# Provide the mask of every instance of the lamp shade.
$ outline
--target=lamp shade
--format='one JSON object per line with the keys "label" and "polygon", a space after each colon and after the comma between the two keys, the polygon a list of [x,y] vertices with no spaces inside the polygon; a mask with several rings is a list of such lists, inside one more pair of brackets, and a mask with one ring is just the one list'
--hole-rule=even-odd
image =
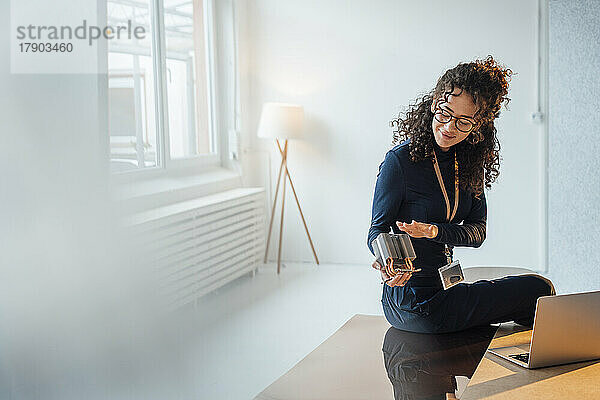
{"label": "lamp shade", "polygon": [[266,138],[289,139],[301,138],[303,131],[303,120],[304,116],[303,107],[298,105],[281,103],[264,103],[257,133],[258,137]]}

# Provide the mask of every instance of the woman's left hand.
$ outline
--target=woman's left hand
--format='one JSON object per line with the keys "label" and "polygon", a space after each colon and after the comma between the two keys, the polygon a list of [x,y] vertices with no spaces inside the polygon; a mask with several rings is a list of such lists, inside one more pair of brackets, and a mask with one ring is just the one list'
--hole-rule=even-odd
{"label": "woman's left hand", "polygon": [[405,232],[412,237],[417,238],[433,238],[437,236],[438,232],[438,227],[435,225],[425,223],[417,222],[413,220],[410,224],[403,222],[397,221],[396,223],[399,229]]}

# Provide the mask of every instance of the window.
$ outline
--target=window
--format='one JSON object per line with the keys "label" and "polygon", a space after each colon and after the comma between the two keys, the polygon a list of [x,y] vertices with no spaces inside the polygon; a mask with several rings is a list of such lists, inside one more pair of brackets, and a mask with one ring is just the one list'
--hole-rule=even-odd
{"label": "window", "polygon": [[117,172],[163,167],[175,167],[199,161],[218,163],[213,91],[212,0],[107,0],[107,22],[109,26],[125,25],[131,21],[132,26],[144,26],[146,34],[143,39],[136,38],[108,41],[108,121],[111,170]]}

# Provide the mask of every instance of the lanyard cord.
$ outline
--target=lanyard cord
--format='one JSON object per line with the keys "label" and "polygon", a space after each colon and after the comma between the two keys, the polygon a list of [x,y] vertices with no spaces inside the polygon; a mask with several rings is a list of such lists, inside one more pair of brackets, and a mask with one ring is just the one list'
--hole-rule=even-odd
{"label": "lanyard cord", "polygon": [[[455,178],[455,191],[454,206],[451,216],[450,213],[450,204],[449,199],[443,180],[439,167],[437,157],[434,150],[433,153],[433,163],[437,178],[441,189],[443,194],[446,205],[446,218],[449,223],[454,217],[457,211],[459,199],[459,185],[458,164],[456,150],[454,156]],[[445,244],[445,254],[449,265],[452,261],[452,246]]]}
{"label": "lanyard cord", "polygon": [[446,205],[446,218],[449,223],[452,220],[456,214],[458,208],[459,196],[459,181],[458,164],[456,150],[454,156],[455,178],[455,191],[454,206],[451,215],[450,212],[450,204],[449,199],[443,180],[438,163],[437,157],[434,150],[433,152],[433,163],[438,182],[442,191]]}

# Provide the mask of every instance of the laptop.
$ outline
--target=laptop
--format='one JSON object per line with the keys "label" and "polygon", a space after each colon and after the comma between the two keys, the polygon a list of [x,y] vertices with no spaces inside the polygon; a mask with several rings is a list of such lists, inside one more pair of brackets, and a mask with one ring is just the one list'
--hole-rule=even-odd
{"label": "laptop", "polygon": [[582,293],[539,297],[537,302],[532,335],[530,344],[488,349],[489,352],[526,368],[536,368],[591,360],[600,358],[600,291]]}

